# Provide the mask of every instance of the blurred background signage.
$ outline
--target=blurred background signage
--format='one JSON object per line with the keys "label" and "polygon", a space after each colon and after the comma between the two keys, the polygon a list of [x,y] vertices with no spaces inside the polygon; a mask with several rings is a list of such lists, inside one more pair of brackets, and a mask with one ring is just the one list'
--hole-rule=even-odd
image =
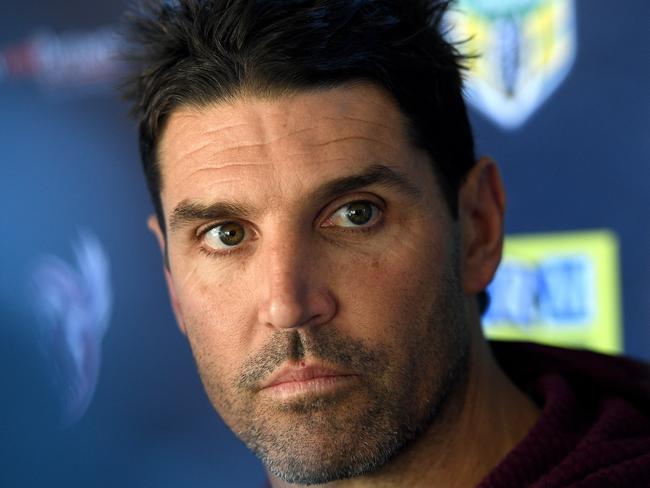
{"label": "blurred background signage", "polygon": [[468,66],[467,89],[468,101],[483,114],[503,128],[513,129],[522,125],[553,92],[565,78],[572,66],[576,51],[576,26],[573,0],[460,0],[447,18],[452,39],[459,42],[463,52],[472,56]]}
{"label": "blurred background signage", "polygon": [[622,352],[622,331],[620,301],[618,242],[614,235],[607,231],[591,231],[513,236],[507,237],[502,264],[489,288],[491,303],[484,320],[485,334],[494,339],[526,340],[561,346],[586,348],[608,353]]}

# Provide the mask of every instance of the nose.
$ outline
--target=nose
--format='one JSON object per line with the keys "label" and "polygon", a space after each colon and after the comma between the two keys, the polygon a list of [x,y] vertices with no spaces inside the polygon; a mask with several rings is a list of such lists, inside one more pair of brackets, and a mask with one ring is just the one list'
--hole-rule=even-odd
{"label": "nose", "polygon": [[258,319],[261,324],[277,329],[287,329],[324,324],[332,320],[336,312],[336,302],[325,282],[322,265],[317,256],[312,250],[293,239],[288,241],[286,234],[280,243],[267,243],[259,251],[262,255],[262,274],[261,278],[262,298],[259,305]]}

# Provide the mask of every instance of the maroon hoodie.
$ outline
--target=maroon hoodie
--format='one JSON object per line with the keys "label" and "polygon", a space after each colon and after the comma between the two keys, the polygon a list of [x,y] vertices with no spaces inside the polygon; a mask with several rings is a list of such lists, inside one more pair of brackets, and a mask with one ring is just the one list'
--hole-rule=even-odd
{"label": "maroon hoodie", "polygon": [[492,348],[497,359],[510,378],[543,409],[537,422],[525,437],[494,469],[480,484],[478,488],[561,487],[590,488],[602,487],[650,488],[650,365],[624,358],[607,356],[585,351],[579,351],[522,343],[492,342]]}

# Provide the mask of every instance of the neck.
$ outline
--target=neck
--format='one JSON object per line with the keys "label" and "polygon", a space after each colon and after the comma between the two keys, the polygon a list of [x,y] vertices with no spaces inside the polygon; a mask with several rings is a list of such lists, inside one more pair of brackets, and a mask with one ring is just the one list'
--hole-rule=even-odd
{"label": "neck", "polygon": [[[470,361],[470,369],[467,387],[455,405],[449,405],[449,409],[460,413],[449,412],[449,422],[436,422],[415,442],[390,462],[375,472],[364,476],[332,482],[321,486],[329,488],[396,487],[402,486],[458,488],[476,486],[527,433],[539,417],[538,407],[510,381],[495,361],[487,344],[479,331],[474,339]],[[271,484],[274,488],[295,487],[270,475]]]}

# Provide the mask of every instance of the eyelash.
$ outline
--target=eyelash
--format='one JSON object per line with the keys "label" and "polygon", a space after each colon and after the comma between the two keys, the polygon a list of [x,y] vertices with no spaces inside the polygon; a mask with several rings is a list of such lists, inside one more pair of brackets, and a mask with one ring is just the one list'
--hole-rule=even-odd
{"label": "eyelash", "polygon": [[223,250],[209,249],[205,247],[200,245],[198,248],[200,253],[201,253],[208,257],[227,257],[242,251],[243,250],[243,246],[238,246]]}
{"label": "eyelash", "polygon": [[[367,227],[339,227],[335,226],[325,227],[329,229],[334,229],[338,232],[360,234],[369,234],[378,231],[383,224],[385,212],[385,208],[374,201],[366,198],[367,199],[354,199],[337,206],[334,211],[329,213],[328,219],[342,208],[353,203],[362,202],[367,202],[377,208],[380,214],[376,223]],[[221,250],[207,248],[202,245],[198,245],[199,252],[208,257],[227,257],[243,251],[246,248],[243,246],[233,246],[232,248]],[[207,232],[215,228],[233,221],[229,220],[215,223],[197,231],[195,237],[198,242],[201,242]]]}

